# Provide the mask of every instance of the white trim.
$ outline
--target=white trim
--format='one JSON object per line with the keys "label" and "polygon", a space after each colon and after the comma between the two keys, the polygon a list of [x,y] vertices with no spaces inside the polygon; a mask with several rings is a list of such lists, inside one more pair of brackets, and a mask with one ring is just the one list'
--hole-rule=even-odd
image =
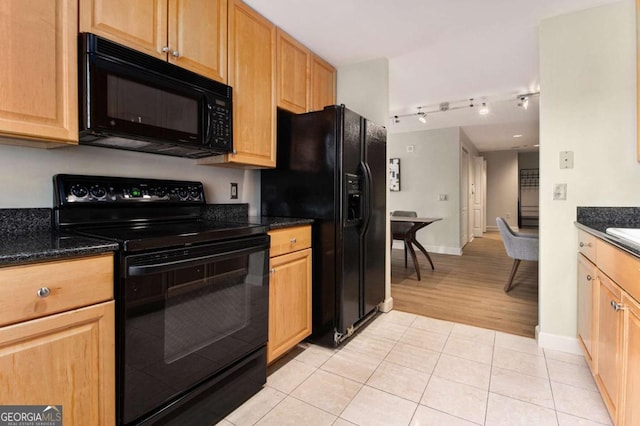
{"label": "white trim", "polygon": [[394,298],[390,297],[381,302],[378,306],[380,311],[387,313],[393,310],[393,299]]}
{"label": "white trim", "polygon": [[[487,225],[486,227],[486,231],[488,231],[499,232],[499,228],[496,226],[491,226]],[[510,226],[513,231],[516,232],[520,232],[519,227],[512,227]]]}
{"label": "white trim", "polygon": [[[442,254],[455,255],[462,256],[462,249],[457,247],[435,246],[425,246],[426,252]],[[394,240],[392,248],[397,249],[404,250],[404,243],[398,240]],[[420,252],[419,250],[416,250],[416,254]]]}
{"label": "white trim", "polygon": [[535,330],[537,342],[539,347],[560,351],[580,355],[584,355],[577,338],[541,332],[539,330],[539,324]]}

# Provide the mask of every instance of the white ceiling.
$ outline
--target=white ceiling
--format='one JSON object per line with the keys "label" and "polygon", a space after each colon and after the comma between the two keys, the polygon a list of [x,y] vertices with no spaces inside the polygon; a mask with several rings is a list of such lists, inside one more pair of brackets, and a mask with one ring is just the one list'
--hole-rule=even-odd
{"label": "white ceiling", "polygon": [[[538,24],[546,18],[619,0],[314,0],[244,0],[248,4],[336,67],[347,64],[385,57],[389,59],[389,116],[416,113],[418,106],[425,106],[427,111],[436,110],[439,103],[447,101],[455,105],[466,105],[469,98],[475,98],[475,103],[486,101],[491,111],[487,116],[478,116],[476,108],[464,108],[429,114],[425,125],[412,116],[403,118],[396,125],[391,118],[387,124],[390,133],[443,127],[460,126],[480,151],[492,151],[526,146],[529,151],[538,140],[538,96],[532,97],[527,110],[517,107],[517,95],[540,91],[538,67]],[[513,134],[522,134],[522,138],[513,138]]]}

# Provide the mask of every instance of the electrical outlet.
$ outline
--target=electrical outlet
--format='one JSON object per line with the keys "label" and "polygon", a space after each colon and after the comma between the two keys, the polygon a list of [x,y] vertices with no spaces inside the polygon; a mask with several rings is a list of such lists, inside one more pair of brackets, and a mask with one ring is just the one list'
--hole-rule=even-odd
{"label": "electrical outlet", "polygon": [[409,153],[413,153],[414,151],[414,145],[409,145],[406,147],[406,151]]}
{"label": "electrical outlet", "polygon": [[231,183],[230,198],[233,199],[238,199],[238,184],[236,183]]}
{"label": "electrical outlet", "polygon": [[447,194],[439,194],[438,199],[440,201],[447,201],[448,199],[448,198]]}

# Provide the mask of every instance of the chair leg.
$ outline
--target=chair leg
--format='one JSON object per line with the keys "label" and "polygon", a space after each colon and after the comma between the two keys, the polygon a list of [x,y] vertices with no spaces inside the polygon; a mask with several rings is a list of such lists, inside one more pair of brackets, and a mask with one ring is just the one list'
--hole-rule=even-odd
{"label": "chair leg", "polygon": [[511,289],[512,284],[517,270],[521,261],[520,259],[514,259],[514,261],[508,282],[505,284],[504,291],[507,292]]}

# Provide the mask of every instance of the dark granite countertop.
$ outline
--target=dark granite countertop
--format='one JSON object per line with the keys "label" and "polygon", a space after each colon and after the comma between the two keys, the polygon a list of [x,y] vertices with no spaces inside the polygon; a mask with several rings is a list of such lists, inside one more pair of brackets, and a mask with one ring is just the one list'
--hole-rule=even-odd
{"label": "dark granite countertop", "polygon": [[297,226],[312,224],[314,221],[313,219],[299,218],[277,217],[255,216],[251,216],[246,220],[250,223],[256,223],[267,226],[270,230],[275,229]]}
{"label": "dark granite countertop", "polygon": [[0,239],[0,266],[6,266],[71,257],[84,256],[118,250],[118,244],[89,238],[81,237],[60,235],[52,231],[42,230],[21,234],[3,234]]}
{"label": "dark granite countertop", "polygon": [[577,207],[577,215],[576,226],[581,229],[637,257],[640,257],[640,247],[631,244],[622,239],[606,233],[606,228],[640,228],[640,208],[632,207]]}

